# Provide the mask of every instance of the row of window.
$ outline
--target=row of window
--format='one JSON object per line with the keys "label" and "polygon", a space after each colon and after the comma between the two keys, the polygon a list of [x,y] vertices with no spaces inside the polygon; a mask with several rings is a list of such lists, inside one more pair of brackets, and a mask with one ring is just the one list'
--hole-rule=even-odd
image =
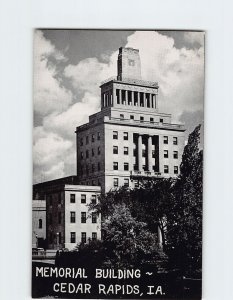
{"label": "row of window", "polygon": [[[70,232],[70,243],[76,243],[76,232]],[[87,236],[86,232],[81,232],[81,243],[86,243],[87,241]],[[97,239],[97,232],[92,232],[92,241],[96,241]]]}
{"label": "row of window", "polygon": [[[70,223],[76,223],[76,213],[75,211],[71,211],[70,214]],[[86,223],[87,217],[87,213],[85,212],[81,212],[81,223]],[[97,214],[93,212],[91,215],[92,223],[97,223]]]}
{"label": "row of window", "polygon": [[[96,156],[95,155],[95,148],[94,150],[92,147],[91,152],[92,157]],[[97,154],[100,155],[101,153],[100,145],[97,149]],[[85,152],[86,155],[86,158],[89,158],[89,150],[86,150],[86,154]],[[84,159],[84,152],[81,152],[80,155],[81,155],[81,159]]]}
{"label": "row of window", "polygon": [[[149,117],[151,118],[147,121],[146,122],[154,123],[155,121],[153,117]],[[145,121],[144,116],[140,116],[140,122],[144,122]],[[122,120],[126,119],[125,118],[124,114],[120,114],[120,119]],[[135,120],[135,116],[134,115],[130,115],[130,120]],[[159,120],[160,123],[163,123],[164,121],[163,117],[162,119],[161,117]]]}
{"label": "row of window", "polygon": [[[70,194],[70,203],[75,203],[76,201],[76,194]],[[97,199],[97,195],[93,194],[95,195],[91,195],[91,202],[92,204],[96,204]],[[81,203],[84,204],[86,203],[86,194],[81,194]]]}
{"label": "row of window", "polygon": [[[178,151],[173,151],[173,157],[174,159],[178,159]],[[169,154],[168,150],[164,150],[164,158],[169,158]]]}
{"label": "row of window", "polygon": [[[93,133],[91,136],[91,142],[94,143],[96,139],[98,140],[102,139],[101,138],[100,132],[97,132],[97,136]],[[85,141],[86,145],[89,144],[89,136],[86,136]],[[84,139],[82,137],[80,140],[80,144],[82,147],[84,143]]]}
{"label": "row of window", "polygon": [[[91,168],[89,171],[89,166],[87,163],[86,168],[86,173],[88,176],[90,172],[93,173],[96,171],[95,166],[95,164],[91,164]],[[97,164],[97,171],[100,171],[101,169],[101,165],[99,161]],[[81,166],[80,171],[81,175],[85,174],[84,173],[83,166]]]}

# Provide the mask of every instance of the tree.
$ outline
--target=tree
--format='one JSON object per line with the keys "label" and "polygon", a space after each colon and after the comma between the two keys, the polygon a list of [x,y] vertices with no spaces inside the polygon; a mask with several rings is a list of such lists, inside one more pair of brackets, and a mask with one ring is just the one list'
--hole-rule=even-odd
{"label": "tree", "polygon": [[172,266],[179,269],[183,275],[192,275],[201,270],[202,234],[202,194],[203,172],[203,154],[202,150],[199,150],[200,132],[200,126],[199,124],[189,136],[188,143],[185,147],[180,168],[180,174],[172,189],[171,208],[167,215],[168,224],[167,225],[167,248]]}

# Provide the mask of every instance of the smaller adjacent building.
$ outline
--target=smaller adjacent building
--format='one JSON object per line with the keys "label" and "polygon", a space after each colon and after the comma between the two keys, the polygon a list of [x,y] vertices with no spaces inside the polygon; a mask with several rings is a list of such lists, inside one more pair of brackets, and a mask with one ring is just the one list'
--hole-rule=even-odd
{"label": "smaller adjacent building", "polygon": [[32,246],[33,248],[37,247],[41,248],[40,247],[44,248],[46,245],[46,202],[43,198],[42,200],[33,200],[32,203]]}
{"label": "smaller adjacent building", "polygon": [[33,193],[37,198],[44,197],[46,204],[46,225],[47,249],[56,249],[67,248],[70,250],[74,249],[77,244],[85,243],[89,240],[101,239],[101,222],[100,217],[95,213],[90,211],[88,207],[90,203],[96,203],[101,190],[101,186],[94,186],[78,185],[76,176],[71,176],[62,178],[33,185]]}

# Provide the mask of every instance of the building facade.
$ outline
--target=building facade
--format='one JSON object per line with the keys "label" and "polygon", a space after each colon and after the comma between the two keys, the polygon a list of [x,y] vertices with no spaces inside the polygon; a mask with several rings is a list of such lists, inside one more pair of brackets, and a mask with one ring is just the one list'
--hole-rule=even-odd
{"label": "building facade", "polygon": [[[101,239],[101,225],[100,216],[93,212],[89,211],[88,206],[91,203],[96,203],[101,190],[100,186],[88,186],[76,184],[77,181],[75,176],[69,176],[71,177],[62,178],[34,185],[34,194],[39,195],[45,198],[46,206],[46,224],[47,249],[56,249],[67,248],[71,251],[78,244],[85,243],[89,240]],[[69,184],[73,181],[75,184]]]}
{"label": "building facade", "polygon": [[151,178],[172,177],[179,175],[179,168],[181,161],[184,144],[184,134],[185,130],[184,125],[171,123],[171,114],[164,113],[159,111],[159,104],[158,93],[159,87],[157,82],[153,82],[142,80],[141,75],[141,66],[139,50],[131,48],[120,48],[119,52],[117,65],[118,73],[116,77],[112,77],[101,84],[101,111],[89,117],[89,122],[76,128],[77,162],[77,174],[79,184],[92,185],[100,185],[104,192],[120,186],[137,187],[140,180]]}
{"label": "building facade", "polygon": [[39,247],[44,248],[46,244],[46,201],[44,200],[33,200],[32,203],[32,247],[35,248]]}

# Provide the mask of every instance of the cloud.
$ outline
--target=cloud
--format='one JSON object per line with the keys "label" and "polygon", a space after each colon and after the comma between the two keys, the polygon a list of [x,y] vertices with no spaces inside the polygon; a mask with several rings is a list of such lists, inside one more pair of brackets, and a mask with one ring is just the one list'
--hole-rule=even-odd
{"label": "cloud", "polygon": [[[43,173],[43,179],[48,180],[76,173],[75,150],[75,127],[87,122],[89,115],[98,111],[100,107],[100,91],[99,86],[102,81],[117,74],[117,61],[118,49],[100,62],[96,57],[86,58],[75,65],[67,63],[68,61],[64,54],[58,51],[52,43],[44,37],[40,31],[35,32],[35,67],[34,90],[34,108],[36,113],[42,116],[41,126],[34,127],[34,182],[40,181]],[[138,48],[140,52],[143,79],[159,82],[159,108],[161,112],[172,113],[174,123],[186,120],[189,129],[189,123],[193,125],[196,119],[200,119],[203,111],[204,67],[203,33],[187,33],[184,38],[191,43],[199,43],[199,47],[176,49],[173,38],[151,31],[141,31],[131,34],[128,38],[126,47]],[[67,80],[72,84],[72,91],[62,85]],[[58,67],[62,62],[65,67],[57,73]]]}
{"label": "cloud", "polygon": [[34,112],[44,116],[52,112],[59,112],[64,110],[71,104],[72,100],[72,92],[63,87],[61,82],[56,76],[58,75],[56,65],[51,63],[51,59],[58,63],[66,61],[66,59],[62,53],[57,50],[52,43],[45,38],[40,30],[36,30],[34,36]]}
{"label": "cloud", "polygon": [[199,44],[201,46],[205,45],[204,44],[204,33],[202,32],[185,32],[184,35],[184,39],[191,44]]}

